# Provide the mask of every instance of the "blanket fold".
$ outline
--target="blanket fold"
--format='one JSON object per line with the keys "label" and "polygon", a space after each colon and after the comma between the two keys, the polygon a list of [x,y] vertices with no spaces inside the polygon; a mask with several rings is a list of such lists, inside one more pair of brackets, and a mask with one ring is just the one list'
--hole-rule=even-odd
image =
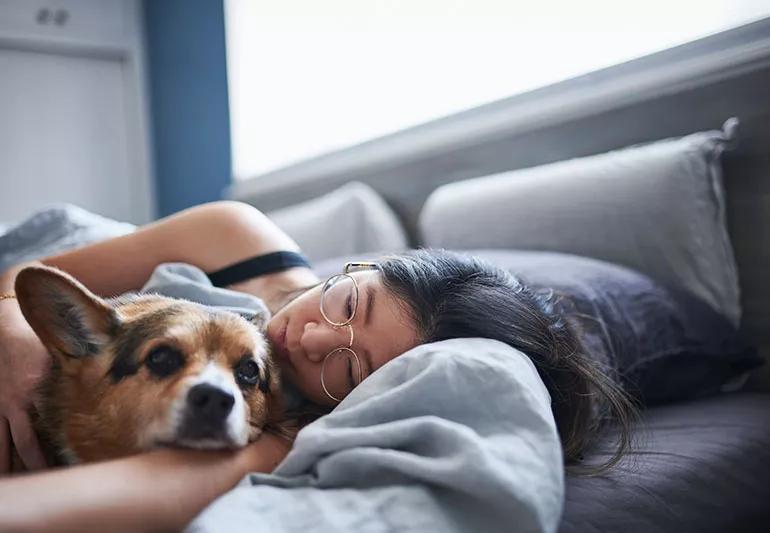
{"label": "blanket fold", "polygon": [[454,339],[417,347],[389,362],[365,380],[333,412],[301,430],[292,451],[272,475],[253,474],[228,494],[217,500],[191,524],[188,531],[279,531],[283,532],[362,531],[512,531],[531,532],[556,531],[561,511],[564,485],[561,450],[550,408],[550,397],[529,358],[503,343],[486,339]]}

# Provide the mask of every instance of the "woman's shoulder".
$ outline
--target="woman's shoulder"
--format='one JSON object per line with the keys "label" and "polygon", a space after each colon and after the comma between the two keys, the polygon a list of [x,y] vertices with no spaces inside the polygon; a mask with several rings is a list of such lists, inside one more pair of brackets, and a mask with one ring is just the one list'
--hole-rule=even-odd
{"label": "woman's shoulder", "polygon": [[310,261],[298,249],[294,250],[274,250],[261,253],[226,266],[214,272],[206,273],[213,285],[252,294],[262,299],[267,305],[271,312],[275,312],[284,302],[286,295],[293,293],[300,289],[317,284],[319,280],[311,268]]}
{"label": "woman's shoulder", "polygon": [[320,280],[310,267],[299,266],[280,271],[262,275],[231,285],[229,289],[245,292],[255,295],[263,300],[273,314],[286,303],[287,296],[299,290],[318,284]]}

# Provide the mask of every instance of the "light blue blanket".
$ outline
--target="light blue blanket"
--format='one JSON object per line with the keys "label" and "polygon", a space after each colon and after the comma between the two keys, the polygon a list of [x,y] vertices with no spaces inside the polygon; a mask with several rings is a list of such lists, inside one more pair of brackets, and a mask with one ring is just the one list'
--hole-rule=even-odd
{"label": "light blue blanket", "polygon": [[[562,453],[546,390],[528,356],[500,342],[476,338],[456,339],[420,346],[389,362],[366,379],[332,413],[307,426],[299,434],[291,452],[273,474],[253,474],[209,506],[188,527],[189,532],[404,532],[554,532],[559,524],[564,495]],[[205,275],[193,266],[176,264],[160,266],[143,290],[192,299],[205,304],[225,306],[239,312],[267,312],[259,298],[212,287]],[[62,250],[55,239],[47,239],[40,247],[12,230],[0,238],[0,268],[7,268],[22,255],[26,260]],[[133,229],[98,217],[90,221],[86,212],[68,207],[46,219],[75,228],[87,237],[124,233]],[[67,248],[73,244],[72,234],[49,227],[62,235]],[[45,222],[37,221],[35,236],[46,235]],[[67,219],[74,214],[77,224]]]}
{"label": "light blue blanket", "polygon": [[272,475],[251,475],[239,487],[214,502],[191,525],[189,531],[298,532],[533,532],[556,531],[562,507],[563,490],[562,455],[550,410],[550,399],[529,358],[502,343],[485,339],[456,339],[417,347],[390,362],[371,375],[330,414],[301,430],[292,451]]}

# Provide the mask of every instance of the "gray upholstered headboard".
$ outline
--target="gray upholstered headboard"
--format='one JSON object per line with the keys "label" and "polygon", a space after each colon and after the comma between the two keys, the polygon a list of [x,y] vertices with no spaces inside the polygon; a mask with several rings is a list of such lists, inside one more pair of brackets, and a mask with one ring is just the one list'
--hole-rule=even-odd
{"label": "gray upholstered headboard", "polygon": [[330,191],[351,179],[366,182],[379,191],[402,218],[415,244],[419,242],[416,222],[424,200],[439,184],[596,153],[631,145],[718,127],[731,115],[740,118],[739,147],[723,156],[724,175],[728,196],[728,222],[740,273],[745,334],[770,358],[770,18],[624,64],[452,116],[235,185],[231,195],[267,211],[302,201]]}

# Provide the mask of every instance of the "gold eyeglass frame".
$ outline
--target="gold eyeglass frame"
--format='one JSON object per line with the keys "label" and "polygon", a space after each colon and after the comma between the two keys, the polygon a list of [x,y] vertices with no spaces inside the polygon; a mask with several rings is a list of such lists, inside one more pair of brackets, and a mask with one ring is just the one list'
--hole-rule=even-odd
{"label": "gold eyeglass frame", "polygon": [[[360,384],[362,380],[362,369],[360,361],[357,354],[352,348],[354,340],[354,331],[351,323],[354,319],[358,310],[359,292],[359,288],[357,282],[350,274],[356,271],[371,269],[378,269],[379,265],[374,262],[347,262],[344,267],[342,274],[335,274],[327,279],[322,288],[319,303],[319,307],[324,320],[335,329],[348,326],[350,334],[350,340],[347,347],[341,346],[329,352],[323,359],[320,378],[323,391],[331,400],[340,403],[342,399],[335,397],[328,389],[325,382],[324,375],[327,362],[332,355],[346,351],[352,354],[356,364],[358,378],[357,383]],[[355,292],[355,305],[349,319],[343,322],[334,322],[327,316],[323,308],[324,295],[331,280],[340,276],[344,276],[348,278],[352,281]]]}

